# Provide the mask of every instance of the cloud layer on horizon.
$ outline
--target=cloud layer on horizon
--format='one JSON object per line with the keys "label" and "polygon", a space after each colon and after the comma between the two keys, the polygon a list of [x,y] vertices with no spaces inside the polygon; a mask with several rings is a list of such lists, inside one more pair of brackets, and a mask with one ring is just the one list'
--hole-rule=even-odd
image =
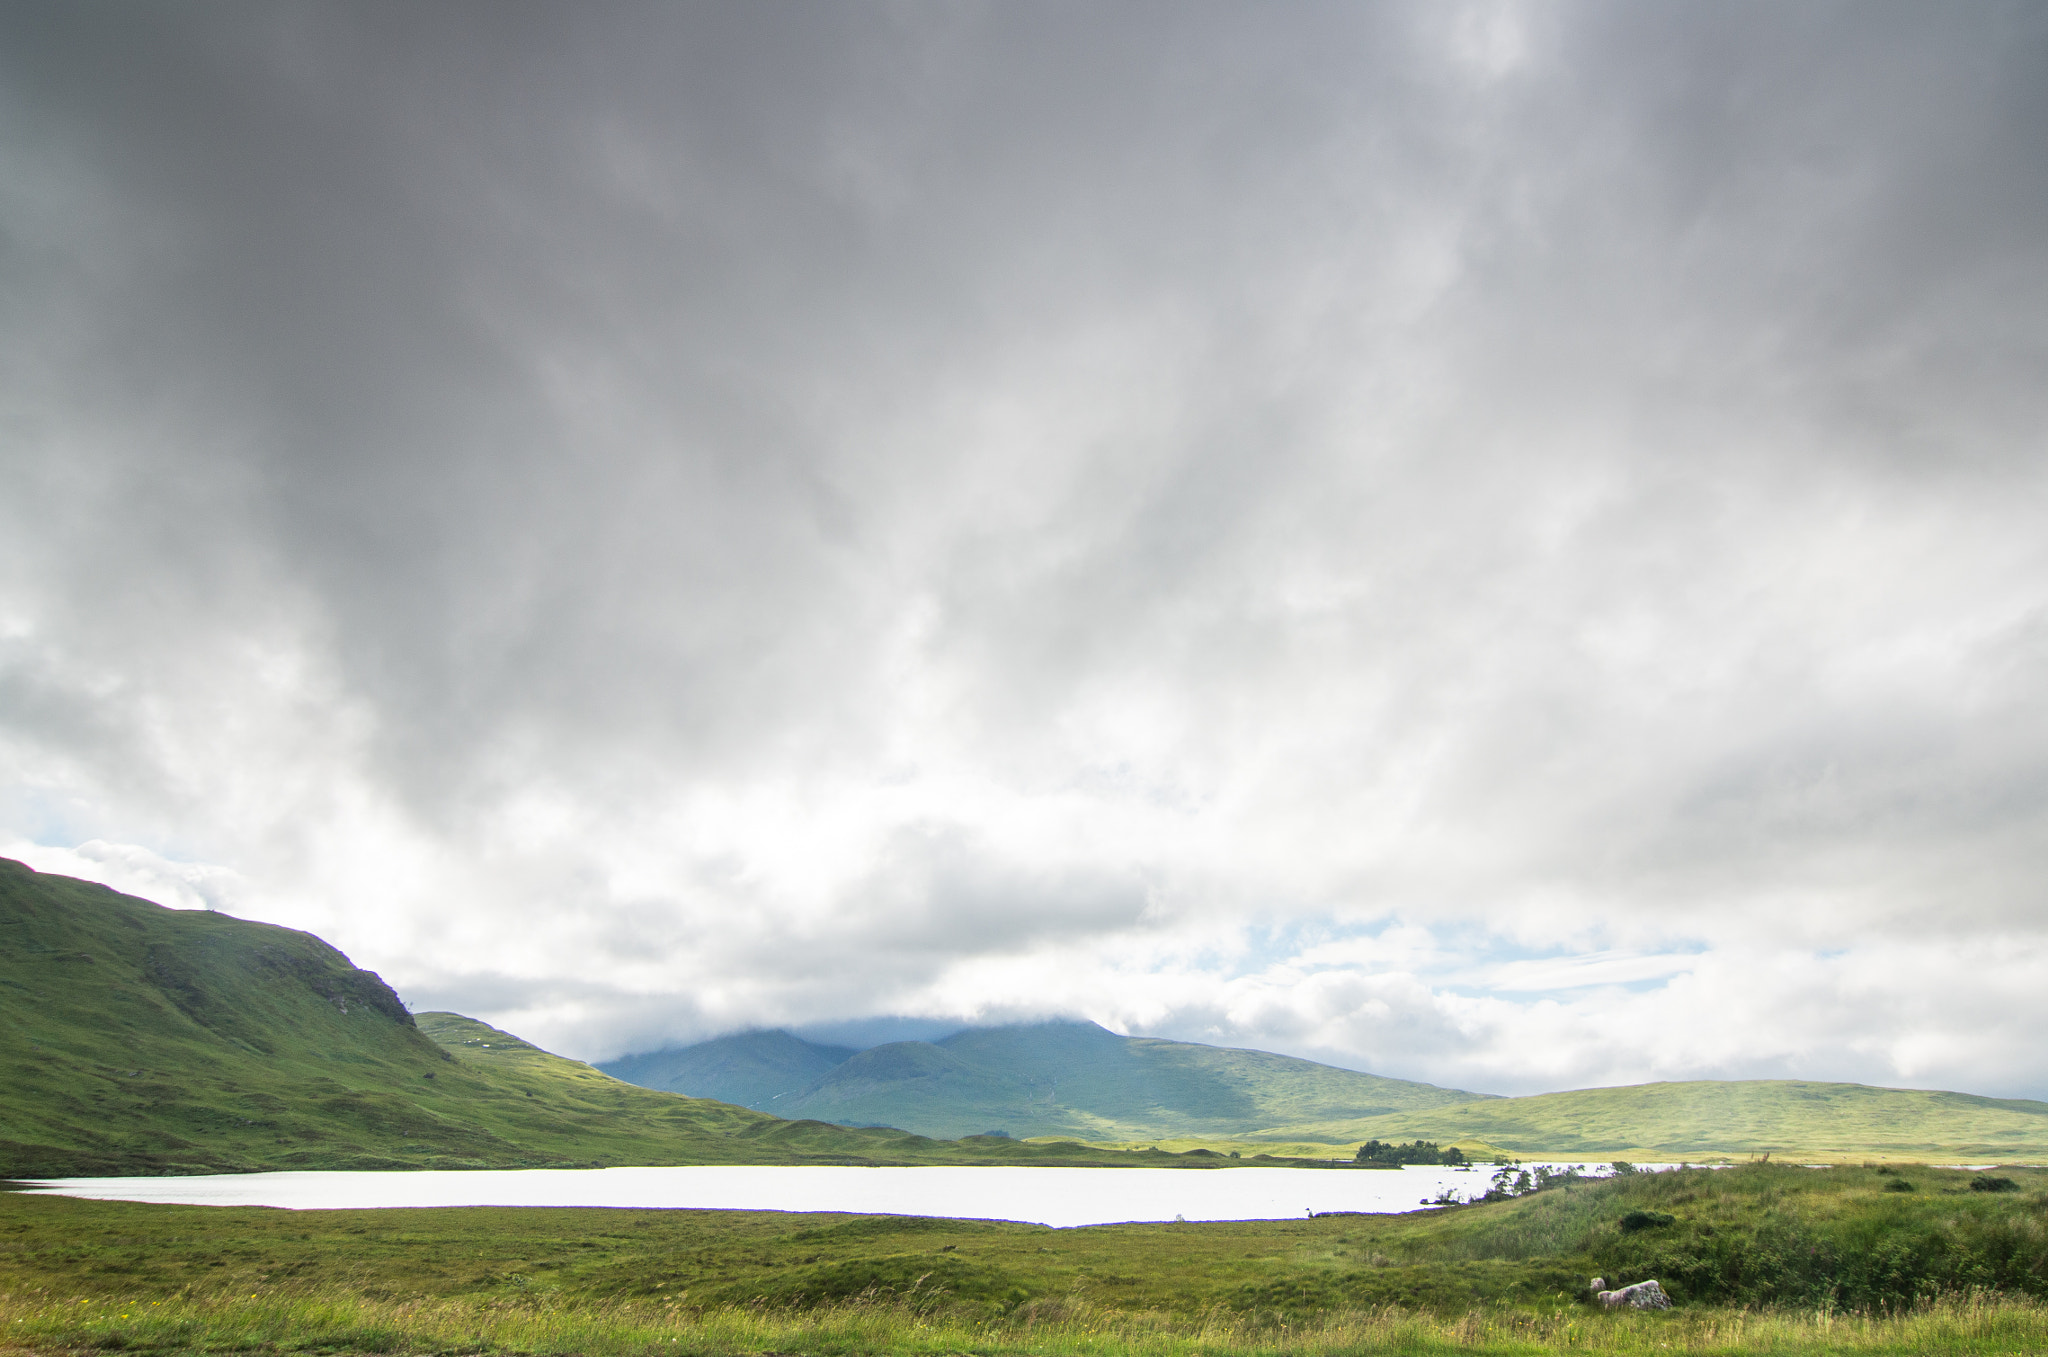
{"label": "cloud layer on horizon", "polygon": [[2047,1096],[2048,708],[2048,17],[2031,5],[1302,4],[1276,16],[1225,4],[720,6],[18,5],[0,20],[0,837],[34,865],[319,931],[422,1005],[454,1006],[590,1058],[752,1024],[1081,1014],[1126,1029],[1279,1049],[1499,1093],[1670,1076],[1791,1075]]}

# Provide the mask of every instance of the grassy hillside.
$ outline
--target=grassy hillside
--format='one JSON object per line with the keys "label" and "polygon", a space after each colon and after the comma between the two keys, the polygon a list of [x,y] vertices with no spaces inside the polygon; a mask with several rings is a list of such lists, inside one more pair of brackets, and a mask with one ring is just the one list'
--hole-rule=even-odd
{"label": "grassy hillside", "polygon": [[809,1120],[784,1121],[742,1107],[637,1087],[452,1014],[411,1015],[379,979],[311,935],[200,911],[176,911],[0,859],[0,1142],[0,1176],[236,1171],[266,1168],[720,1163],[1177,1162],[1161,1156],[989,1140],[935,1142],[918,1134],[820,1123],[900,1125],[950,1138],[987,1132],[1302,1154],[1338,1153],[1369,1138],[1489,1145],[1517,1155],[1658,1161],[1751,1155],[1998,1162],[2048,1162],[2048,1104],[1947,1093],[1780,1081],[1673,1083],[1490,1100],[1262,1053],[1118,1036],[1086,1023],[971,1030],[937,1043],[894,1043],[849,1056],[777,1033],[724,1044],[728,1073],[768,1089],[811,1060],[826,1072],[772,1105]]}
{"label": "grassy hillside", "polygon": [[1694,1081],[1495,1098],[1368,1075],[1274,1054],[1116,1035],[1089,1023],[1051,1023],[967,1030],[937,1042],[898,1042],[856,1053],[804,1042],[786,1033],[751,1033],[604,1066],[622,1077],[686,1093],[742,1095],[778,1113],[852,1125],[894,1125],[941,1137],[1001,1130],[1018,1137],[1074,1137],[1109,1147],[1203,1148],[1307,1156],[1345,1155],[1367,1139],[1455,1143],[1476,1154],[1655,1162],[1747,1157],[1768,1152],[1813,1160],[1940,1160],[1950,1162],[2048,1162],[2048,1103],[1952,1093],[1798,1081]]}
{"label": "grassy hillside", "polygon": [[1767,1152],[1816,1160],[1869,1158],[1961,1162],[2048,1162],[2048,1102],[1986,1098],[1962,1093],[1875,1088],[1863,1085],[1793,1081],[1694,1081],[1582,1090],[1486,1101],[1369,1118],[1278,1126],[1254,1139],[1353,1144],[1370,1138],[1481,1142],[1521,1155],[1664,1162],[1717,1156],[1740,1157]]}
{"label": "grassy hillside", "polygon": [[[1558,1187],[1506,1202],[1403,1215],[1051,1229],[1023,1224],[791,1213],[488,1208],[309,1212],[156,1206],[0,1194],[0,1322],[11,1346],[104,1350],[577,1352],[1262,1353],[1485,1350],[2039,1352],[2048,1340],[2048,1314],[2025,1302],[2048,1295],[2047,1173],[2004,1170],[2012,1191],[1973,1191],[1973,1174],[1916,1168],[1901,1172],[1760,1166],[1644,1175]],[[1591,1307],[1585,1283],[1595,1273],[1616,1284],[1657,1276],[1679,1307],[1666,1315],[1607,1314]]]}
{"label": "grassy hillside", "polygon": [[636,1087],[452,1013],[412,1016],[382,981],[312,935],[204,911],[177,911],[0,858],[0,1172],[0,1177],[223,1172],[289,1168],[369,1168],[718,1163],[1173,1163],[1171,1158],[988,1141],[942,1144],[901,1132],[849,1130]]}
{"label": "grassy hillside", "polygon": [[601,1067],[623,1078],[684,1093],[729,1098],[763,1110],[855,1125],[889,1125],[949,1137],[999,1130],[1014,1136],[1070,1136],[1099,1141],[1240,1136],[1273,1124],[1346,1119],[1467,1102],[1480,1095],[1355,1072],[1270,1053],[1117,1035],[1091,1023],[1059,1022],[966,1030],[937,1042],[895,1042],[856,1053],[807,1043],[786,1033],[751,1033],[722,1038],[683,1050],[628,1057]]}

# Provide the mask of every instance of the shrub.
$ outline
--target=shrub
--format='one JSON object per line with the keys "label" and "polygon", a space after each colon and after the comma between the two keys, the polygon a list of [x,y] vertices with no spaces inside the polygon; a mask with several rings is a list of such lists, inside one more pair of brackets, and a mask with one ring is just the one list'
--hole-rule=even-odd
{"label": "shrub", "polygon": [[1972,1179],[1968,1188],[1974,1192],[2015,1192],[2020,1190],[2020,1185],[2012,1178],[2000,1176],[1977,1176]]}
{"label": "shrub", "polygon": [[1931,1192],[1937,1181],[1976,1181],[1961,1174],[1932,1177],[1918,1186],[1896,1173],[1883,1175],[1883,1202],[1869,1200],[1869,1183],[1776,1165],[1727,1170],[1715,1175],[1660,1173],[1600,1184],[1582,1198],[1614,1210],[1668,1208],[1681,1212],[1669,1227],[1591,1231],[1585,1238],[1589,1271],[1624,1281],[1657,1276],[1679,1301],[1903,1312],[1941,1295],[1991,1291],[2048,1297],[2048,1231],[2023,1199],[1979,1197],[1968,1205]]}
{"label": "shrub", "polygon": [[1669,1213],[1641,1210],[1632,1210],[1619,1218],[1618,1223],[1620,1229],[1625,1233],[1631,1233],[1642,1230],[1667,1226],[1674,1224],[1677,1217]]}

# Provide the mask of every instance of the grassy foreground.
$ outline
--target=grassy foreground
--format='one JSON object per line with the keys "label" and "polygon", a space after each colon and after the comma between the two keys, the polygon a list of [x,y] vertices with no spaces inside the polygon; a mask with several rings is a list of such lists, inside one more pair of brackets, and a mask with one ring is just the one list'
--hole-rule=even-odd
{"label": "grassy foreground", "polygon": [[[1506,1202],[1410,1215],[1054,1229],[1009,1223],[791,1213],[499,1208],[313,1212],[157,1206],[0,1194],[0,1349],[513,1353],[1244,1353],[1385,1351],[2048,1352],[2048,1173],[2013,1171],[2011,1191],[1972,1191],[1970,1174],[1938,1170],[1813,1170],[1759,1165],[1577,1184]],[[1617,1283],[1657,1275],[1679,1303],[1671,1314],[1607,1314],[1588,1305],[1583,1284],[1595,1271]]]}
{"label": "grassy foreground", "polygon": [[1771,1354],[1846,1353],[2024,1354],[2048,1349],[2048,1310],[2034,1303],[1980,1296],[1937,1302],[1902,1316],[1709,1310],[1668,1315],[1480,1312],[1450,1317],[1387,1308],[1316,1313],[1294,1320],[1219,1314],[1194,1319],[1066,1307],[1059,1312],[993,1320],[966,1320],[892,1298],[861,1299],[802,1311],[734,1307],[696,1315],[642,1303],[568,1308],[540,1303],[455,1301],[393,1303],[335,1295],[203,1302],[62,1304],[0,1300],[0,1350],[204,1352],[621,1354],[1059,1354],[1149,1357],[1277,1357],[1281,1354],[1443,1353]]}

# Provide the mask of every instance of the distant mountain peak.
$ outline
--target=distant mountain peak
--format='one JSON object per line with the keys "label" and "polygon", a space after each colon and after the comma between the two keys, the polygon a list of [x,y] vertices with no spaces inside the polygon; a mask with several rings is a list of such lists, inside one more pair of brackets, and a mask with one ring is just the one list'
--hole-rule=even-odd
{"label": "distant mountain peak", "polygon": [[932,1041],[889,1041],[858,1052],[810,1043],[781,1032],[772,1043],[739,1033],[675,1050],[625,1057],[599,1067],[632,1082],[775,1112],[854,1124],[886,1124],[945,1139],[1000,1125],[1020,1137],[1052,1134],[1095,1140],[1252,1135],[1272,1126],[1307,1120],[1346,1119],[1470,1100],[1479,1095],[1361,1073],[1277,1054],[1120,1035],[1086,1018],[1053,1017],[963,1029]]}

